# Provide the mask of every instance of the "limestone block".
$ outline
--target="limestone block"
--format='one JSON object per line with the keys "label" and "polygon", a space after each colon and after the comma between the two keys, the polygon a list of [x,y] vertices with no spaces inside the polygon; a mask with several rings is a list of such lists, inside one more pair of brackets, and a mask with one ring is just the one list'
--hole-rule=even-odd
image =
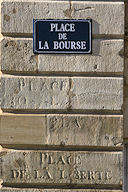
{"label": "limestone block", "polygon": [[39,71],[44,72],[50,71],[57,72],[55,71],[68,72],[117,72],[123,72],[123,56],[120,54],[123,50],[123,42],[120,38],[120,40],[108,40],[98,39],[94,39],[92,45],[92,55],[43,55],[39,55],[38,58],[39,58],[38,63],[39,67]]}
{"label": "limestone block", "polygon": [[72,184],[84,186],[84,187],[88,184],[99,185],[97,184],[103,185],[121,187],[122,183],[122,170],[123,166],[122,161],[122,152],[106,152],[76,151],[78,152],[72,151],[30,151],[24,150],[26,151],[13,150],[9,151],[7,150],[3,150],[0,155],[1,163],[1,167],[0,176],[4,183],[11,184],[27,184],[35,184],[36,186],[41,185],[47,185],[52,186]]}
{"label": "limestone block", "polygon": [[47,126],[49,129],[49,144],[58,145],[58,144],[67,145],[75,145],[82,146],[80,145],[93,146],[113,146],[117,147],[122,145],[122,136],[123,124],[123,120],[121,116],[114,116],[94,115],[80,115],[76,114],[78,115],[48,115],[47,118]]}
{"label": "limestone block", "polygon": [[115,116],[111,115],[78,115],[80,114],[72,115],[41,115],[42,114],[32,115],[27,114],[23,115],[17,114],[10,115],[12,114],[5,114],[3,113],[0,117],[0,145],[13,145],[17,144],[22,145],[26,144],[31,145],[50,145],[59,146],[57,145],[66,146],[87,146],[114,147],[118,147],[122,146],[123,122],[123,117],[118,115]]}
{"label": "limestone block", "polygon": [[17,76],[19,77],[6,75],[2,77],[1,81],[2,85],[1,93],[2,95],[2,100],[1,109],[32,109],[38,110],[49,109],[69,109],[96,110],[100,109],[113,110],[121,110],[123,102],[123,78],[95,77],[76,77],[72,78],[66,77],[51,77]]}
{"label": "limestone block", "polygon": [[70,55],[61,54],[57,55],[58,54],[51,55],[47,54],[43,55],[44,54],[38,55],[34,55],[32,49],[33,45],[32,39],[10,38],[4,38],[1,43],[1,59],[2,71],[5,72],[9,71],[18,72],[43,72],[77,72],[108,72],[115,73],[113,72],[123,73],[123,64],[124,66],[123,59],[123,41],[122,39],[118,40],[111,40],[95,39],[94,38],[92,48],[93,46],[92,55]]}
{"label": "limestone block", "polygon": [[35,71],[35,73],[38,69],[38,56],[33,54],[33,49],[32,40],[26,39],[20,39],[10,38],[6,38],[1,41],[1,65],[2,71],[21,71],[22,72],[27,71],[25,72],[31,71]]}
{"label": "limestone block", "polygon": [[69,78],[57,77],[23,77],[17,76],[19,77],[14,77],[8,76],[10,77],[4,78],[1,80],[3,88],[4,94],[3,99],[3,103],[2,107],[8,109],[6,108],[15,109],[65,109],[68,107],[69,97],[68,99],[69,83]]}
{"label": "limestone block", "polygon": [[0,143],[3,144],[33,144],[37,145],[42,144],[48,144],[48,141],[47,128],[45,115],[26,115],[28,114],[22,115],[13,115],[10,114],[6,115],[1,115],[0,118]]}
{"label": "limestone block", "polygon": [[109,77],[103,78],[99,77],[95,78],[94,77],[90,78],[86,77],[87,78],[78,77],[76,77],[71,79],[71,90],[70,88],[71,101],[70,99],[71,108],[76,109],[103,109],[120,110],[123,103],[123,83],[122,78],[107,78]]}
{"label": "limestone block", "polygon": [[100,190],[94,189],[36,189],[30,188],[32,189],[27,189],[23,188],[25,189],[11,188],[2,188],[1,190],[0,188],[0,192],[122,192],[122,190],[108,190],[98,189]]}
{"label": "limestone block", "polygon": [[66,1],[42,1],[44,2],[36,1],[37,2],[31,1],[32,2],[26,1],[21,1],[23,2],[17,1],[8,1],[4,0],[2,4],[2,33],[9,34],[9,33],[32,34],[33,30],[32,20],[35,19],[82,19],[91,18],[92,20],[92,33],[95,34],[111,34],[120,35],[124,34],[124,3],[122,2],[90,2],[78,1],[80,2],[74,1],[70,2]]}

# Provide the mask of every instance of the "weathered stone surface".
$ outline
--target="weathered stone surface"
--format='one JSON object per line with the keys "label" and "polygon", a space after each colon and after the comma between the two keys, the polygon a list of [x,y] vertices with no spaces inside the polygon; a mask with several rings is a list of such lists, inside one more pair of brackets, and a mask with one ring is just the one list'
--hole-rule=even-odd
{"label": "weathered stone surface", "polygon": [[104,147],[102,146],[108,147],[106,146],[118,147],[122,145],[123,120],[123,116],[97,115],[78,115],[80,114],[72,115],[30,115],[24,114],[26,115],[20,115],[2,114],[0,117],[0,144],[14,144],[18,144],[25,145],[23,144],[38,145],[61,145],[66,146],[70,145],[71,146],[75,145],[84,146],[99,146]]}
{"label": "weathered stone surface", "polygon": [[66,1],[59,2],[53,1],[43,1],[43,3],[39,1],[37,2],[32,2],[24,1],[20,2],[14,1],[13,2],[4,0],[2,4],[2,33],[24,33],[29,34],[33,32],[33,27],[32,22],[33,18],[38,19],[38,18],[47,19],[82,19],[91,18],[93,22],[92,25],[93,26],[92,30],[93,34],[124,34],[124,3],[122,2],[90,2],[78,1],[80,2],[74,1],[70,2]]}
{"label": "weathered stone surface", "polygon": [[21,76],[17,77],[2,78],[3,90],[1,91],[4,91],[3,103],[2,107],[5,108],[20,109],[65,109],[68,107],[69,97],[68,99],[69,83],[69,78],[53,77],[19,77]]}
{"label": "weathered stone surface", "polygon": [[26,115],[28,114],[22,115],[11,115],[7,114],[9,115],[1,115],[0,118],[0,143],[3,144],[38,144],[48,144],[47,126],[46,121],[45,115]]}
{"label": "weathered stone surface", "polygon": [[63,72],[114,72],[118,72],[122,73],[123,71],[123,55],[120,54],[123,52],[123,40],[111,40],[95,39],[94,38],[92,48],[93,46],[92,55],[66,55],[60,54],[62,55],[45,55],[34,55],[32,49],[33,45],[32,39],[26,39],[8,38],[4,38],[1,43],[1,52],[2,50],[1,59],[2,71],[7,71],[34,72],[58,72],[56,71]]}
{"label": "weathered stone surface", "polygon": [[77,151],[78,152],[69,151],[15,151],[11,150],[11,151],[6,150],[1,152],[0,157],[1,155],[1,167],[0,176],[4,183],[16,184],[20,184],[22,183],[43,185],[47,184],[52,185],[79,184],[84,185],[88,184],[92,184],[97,185],[97,184],[106,185],[111,185],[122,186],[122,152],[103,152]]}
{"label": "weathered stone surface", "polygon": [[73,78],[63,77],[27,77],[21,76],[16,77],[6,75],[8,76],[3,76],[1,80],[2,86],[1,92],[3,96],[2,97],[2,101],[1,108],[4,109],[42,109],[40,110],[47,109],[86,109],[91,110],[89,109],[96,110],[100,109],[115,110],[121,110],[122,105],[123,101],[123,79],[121,78],[87,77],[77,77]]}
{"label": "weathered stone surface", "polygon": [[39,61],[38,59],[39,67],[39,71],[44,72],[50,71],[73,72],[123,72],[123,58],[120,54],[121,51],[122,53],[123,47],[123,41],[121,40],[108,40],[94,39],[92,47],[93,47],[92,51],[92,55],[74,55],[76,56],[70,55],[39,55]]}
{"label": "weathered stone surface", "polygon": [[122,78],[97,78],[83,78],[77,77],[71,79],[71,88],[70,92],[71,96],[70,102],[71,108],[76,109],[103,109],[120,110],[122,106],[123,102],[123,83]]}
{"label": "weathered stone surface", "polygon": [[78,115],[48,115],[47,118],[47,128],[49,128],[49,144],[58,145],[58,144],[69,145],[74,145],[99,146],[121,146],[122,144],[122,138],[123,120],[121,116],[114,116],[94,115],[80,115],[76,114]]}
{"label": "weathered stone surface", "polygon": [[30,71],[28,72],[35,71],[35,73],[38,69],[38,56],[33,54],[33,49],[32,40],[27,39],[23,39],[8,38],[1,40],[1,67],[3,71],[27,71],[25,72]]}
{"label": "weathered stone surface", "polygon": [[94,189],[32,189],[34,188],[29,189],[25,189],[11,188],[2,188],[1,190],[0,188],[0,192],[122,192],[122,190],[108,190],[98,189],[100,190]]}

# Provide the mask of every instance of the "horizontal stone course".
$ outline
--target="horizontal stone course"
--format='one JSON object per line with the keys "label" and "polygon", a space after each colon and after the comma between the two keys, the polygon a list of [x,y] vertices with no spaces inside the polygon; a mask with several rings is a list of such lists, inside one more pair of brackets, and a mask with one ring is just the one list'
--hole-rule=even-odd
{"label": "horizontal stone course", "polygon": [[0,144],[2,145],[6,144],[7,145],[13,144],[12,145],[18,144],[22,145],[26,144],[33,145],[51,145],[58,146],[56,145],[65,146],[85,146],[116,147],[122,146],[123,122],[123,116],[103,115],[78,115],[80,114],[72,115],[55,115],[57,114],[51,115],[52,114],[46,115],[32,115],[24,114],[26,115],[16,114],[2,114],[0,117]]}
{"label": "horizontal stone course", "polygon": [[55,185],[61,185],[74,184],[84,186],[91,184],[95,185],[99,184],[101,185],[120,186],[121,188],[122,182],[122,170],[123,166],[122,162],[123,158],[122,156],[122,152],[106,152],[76,151],[78,152],[72,151],[29,151],[25,150],[25,151],[14,150],[9,151],[4,149],[0,154],[1,158],[0,176],[4,183],[11,184],[25,184],[50,185],[54,186]]}
{"label": "horizontal stone course", "polygon": [[107,72],[114,73],[114,72],[123,73],[123,40],[121,39],[117,40],[111,40],[95,39],[94,38],[92,47],[93,47],[92,51],[92,55],[62,55],[64,54],[58,55],[47,55],[49,54],[34,55],[32,49],[33,45],[32,39],[9,38],[4,38],[1,43],[1,65],[2,71],[7,72],[33,72],[37,73],[50,72],[76,72],[74,73],[81,72],[98,72],[103,73]]}
{"label": "horizontal stone course", "polygon": [[31,109],[35,110],[54,109],[69,109],[92,110],[99,110],[103,109],[110,110],[121,110],[123,102],[123,78],[95,77],[71,77],[73,78],[65,77],[38,77],[12,76],[6,75],[1,78],[1,82],[2,86],[1,91],[2,102],[1,107],[3,109]]}
{"label": "horizontal stone course", "polygon": [[10,38],[6,38],[1,41],[1,70],[4,71],[27,71],[25,72],[31,71],[29,72],[35,71],[35,73],[38,69],[38,56],[33,54],[32,44],[32,40],[24,39],[25,40],[20,39]]}
{"label": "horizontal stone course", "polygon": [[36,189],[30,188],[32,189],[27,189],[23,188],[25,189],[11,188],[2,188],[1,190],[0,188],[0,192],[122,192],[122,190],[108,190],[98,189],[100,190],[94,189]]}
{"label": "horizontal stone course", "polygon": [[4,2],[2,2],[2,27],[1,29],[2,33],[17,33],[32,34],[33,32],[33,27],[32,22],[33,18],[36,19],[82,19],[91,18],[92,20],[92,33],[95,34],[111,34],[120,35],[124,34],[124,3],[122,2],[95,2],[73,1],[70,3],[67,1],[61,1],[63,2],[55,1],[43,1],[43,3],[39,1],[35,2],[22,1],[22,2],[13,1],[13,2],[4,0]]}

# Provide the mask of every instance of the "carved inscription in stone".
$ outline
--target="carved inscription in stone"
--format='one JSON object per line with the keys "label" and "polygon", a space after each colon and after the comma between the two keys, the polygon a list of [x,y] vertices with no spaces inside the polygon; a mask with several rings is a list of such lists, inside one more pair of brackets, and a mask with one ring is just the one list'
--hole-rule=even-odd
{"label": "carved inscription in stone", "polygon": [[103,146],[107,147],[110,146],[114,147],[118,147],[122,146],[123,138],[122,140],[123,134],[123,115],[84,115],[76,114],[74,115],[60,114],[6,114],[2,113],[0,120],[0,145],[15,144],[20,144],[51,145],[61,145],[66,146],[70,145],[88,146]]}
{"label": "carved inscription in stone", "polygon": [[[77,145],[82,146],[80,145],[93,146],[113,146],[118,147],[122,145],[122,135],[123,130],[122,126],[123,122],[121,116],[115,116],[95,115],[80,115],[76,114],[78,115],[47,115],[47,127],[49,135],[48,138],[49,144],[54,145]],[[3,127],[4,131],[6,127],[1,124],[1,130]],[[5,139],[6,135],[4,135]],[[5,121],[7,122],[6,118]]]}
{"label": "carved inscription in stone", "polygon": [[[61,77],[15,77],[5,76],[7,77],[2,77],[2,95],[3,93],[2,102],[2,109],[34,109],[38,110],[43,109],[86,109],[91,110],[89,109],[96,110],[100,109],[113,110],[121,110],[123,101],[123,78],[113,78],[93,77],[95,78],[89,77],[82,77],[80,78],[74,77],[75,78]],[[77,126],[81,126],[78,123],[77,121]]]}
{"label": "carved inscription in stone", "polygon": [[99,184],[118,185],[122,185],[122,152],[81,152],[59,151],[33,151],[35,152],[29,151],[12,151],[1,154],[2,166],[2,170],[1,177],[4,183],[32,183],[44,185],[47,184],[64,184],[62,185],[69,184]]}
{"label": "carved inscription in stone", "polygon": [[[66,108],[68,105],[68,96],[67,92],[69,91],[69,79],[67,78],[63,78],[39,77],[33,78],[35,77],[29,77],[23,78],[25,77],[22,77],[18,78],[7,78],[3,79],[3,90],[5,85],[5,89],[6,100],[4,105],[8,108],[14,108],[19,109],[17,108],[26,109],[53,109]],[[8,94],[7,92],[8,89]]]}

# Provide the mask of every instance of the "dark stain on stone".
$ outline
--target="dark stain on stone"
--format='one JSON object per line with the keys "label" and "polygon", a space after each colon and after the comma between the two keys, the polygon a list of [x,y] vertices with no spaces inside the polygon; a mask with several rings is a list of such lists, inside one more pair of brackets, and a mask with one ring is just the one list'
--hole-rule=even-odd
{"label": "dark stain on stone", "polygon": [[16,46],[16,42],[12,40],[8,41],[5,45],[5,47],[12,46]]}
{"label": "dark stain on stone", "polygon": [[86,7],[85,10],[88,9],[86,10],[91,9],[96,9],[92,7]]}
{"label": "dark stain on stone", "polygon": [[69,18],[72,18],[71,13],[72,15],[72,10],[70,9],[65,9],[67,10],[63,11],[65,16]]}
{"label": "dark stain on stone", "polygon": [[17,47],[17,51],[21,51],[19,47]]}
{"label": "dark stain on stone", "polygon": [[64,146],[66,144],[64,143],[66,142],[62,141],[60,143],[61,146]]}
{"label": "dark stain on stone", "polygon": [[7,153],[7,151],[1,151],[0,153],[0,157],[5,156]]}
{"label": "dark stain on stone", "polygon": [[30,62],[33,63],[34,62],[38,63],[38,55],[32,55],[30,58]]}
{"label": "dark stain on stone", "polygon": [[36,63],[38,63],[38,55],[34,55],[34,60],[35,58]]}
{"label": "dark stain on stone", "polygon": [[67,9],[64,11],[63,12],[66,17],[71,18],[72,18],[72,12],[73,12],[71,0],[69,0],[69,9]]}
{"label": "dark stain on stone", "polygon": [[14,91],[15,94],[18,94],[19,92],[18,88],[17,87]]}
{"label": "dark stain on stone", "polygon": [[10,20],[10,16],[8,15],[4,15],[4,20],[8,22]]}
{"label": "dark stain on stone", "polygon": [[16,13],[16,9],[14,7],[12,12],[13,12],[14,15]]}
{"label": "dark stain on stone", "polygon": [[119,57],[120,55],[123,59],[124,55],[124,49],[121,49],[119,52]]}
{"label": "dark stain on stone", "polygon": [[84,7],[86,8],[74,9],[74,11],[80,11],[91,10],[95,10],[95,8],[91,7]]}
{"label": "dark stain on stone", "polygon": [[6,42],[5,47],[8,47],[8,43],[7,44]]}
{"label": "dark stain on stone", "polygon": [[97,69],[97,65],[94,65],[94,69]]}
{"label": "dark stain on stone", "polygon": [[25,43],[25,47],[27,47],[27,43]]}

